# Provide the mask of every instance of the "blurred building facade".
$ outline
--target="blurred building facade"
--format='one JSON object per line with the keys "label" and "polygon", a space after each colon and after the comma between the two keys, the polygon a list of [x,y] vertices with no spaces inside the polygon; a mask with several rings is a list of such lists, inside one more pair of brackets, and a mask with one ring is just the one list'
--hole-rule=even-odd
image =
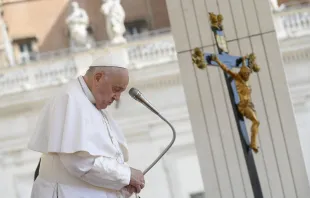
{"label": "blurred building facade", "polygon": [[[66,49],[70,47],[69,30],[66,24],[66,19],[72,11],[71,2],[77,2],[81,8],[85,10],[89,19],[89,24],[87,30],[96,42],[107,40],[106,25],[105,16],[99,11],[103,1],[101,0],[84,1],[86,0],[56,0],[52,1],[38,0],[25,1],[21,0],[2,0],[2,9],[3,17],[8,27],[8,31],[14,49],[14,53],[17,63],[23,64],[30,60],[35,60],[40,55],[54,51],[58,52]],[[168,16],[165,0],[136,0],[134,1],[122,1],[122,5],[126,12],[125,27],[126,25],[126,35],[148,31],[156,29],[168,28],[170,26]]]}
{"label": "blurred building facade", "polygon": [[310,2],[309,0],[278,0],[278,6],[284,5],[287,6],[301,6],[308,5]]}
{"label": "blurred building facade", "polygon": [[[0,126],[2,130],[0,144],[0,169],[2,176],[0,180],[0,193],[6,198],[28,198],[33,180],[33,174],[39,158],[39,154],[29,151],[26,147],[27,141],[33,130],[38,113],[46,101],[62,86],[79,75],[83,75],[91,59],[89,55],[103,54],[105,48],[118,48],[119,46],[109,45],[105,19],[100,10],[103,1],[97,0],[86,1],[78,0],[79,6],[85,10],[89,18],[89,26],[86,31],[91,35],[95,42],[90,48],[84,48],[74,51],[70,45],[70,35],[66,20],[71,12],[72,1],[58,0],[49,1],[39,0],[26,1],[16,0],[1,0],[1,14],[0,51],[1,55],[0,82]],[[136,0],[121,2],[126,13],[125,22],[127,43],[121,46],[127,50],[130,60],[130,69],[131,81],[129,87],[133,86],[141,90],[172,124],[176,127],[178,134],[177,140],[171,151],[147,174],[148,186],[140,196],[154,198],[196,198],[203,197],[203,187],[188,115],[186,102],[180,77],[173,38],[169,30],[170,27],[165,0]],[[310,137],[307,133],[310,128],[309,120],[310,114],[310,69],[309,65],[310,55],[310,7],[300,5],[308,1],[300,1],[296,4],[284,0],[271,4],[274,14],[274,20],[281,49],[296,114],[302,146],[309,177],[310,175],[310,148],[308,144]],[[129,143],[130,151],[130,164],[140,169],[146,168],[165,146],[171,136],[169,128],[154,115],[141,105],[132,100],[125,92],[119,104],[110,107],[110,111],[119,122],[124,131]]]}

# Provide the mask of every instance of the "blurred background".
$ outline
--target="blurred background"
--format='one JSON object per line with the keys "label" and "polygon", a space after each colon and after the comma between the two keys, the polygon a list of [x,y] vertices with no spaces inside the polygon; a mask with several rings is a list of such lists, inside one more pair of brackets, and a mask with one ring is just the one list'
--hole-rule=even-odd
{"label": "blurred background", "polygon": [[[121,48],[129,55],[131,80],[129,86],[136,86],[148,98],[177,129],[178,137],[176,143],[169,152],[147,175],[147,186],[141,196],[151,198],[204,198],[204,191],[183,89],[172,35],[165,0],[124,0],[120,2],[115,0],[0,0],[0,158],[0,194],[2,198],[29,198],[33,181],[34,172],[41,154],[27,150],[28,140],[34,129],[38,113],[49,98],[69,81],[84,73],[94,56],[103,54],[106,48]],[[310,173],[310,25],[310,0],[270,0],[270,8],[272,12],[295,112],[301,143],[309,179]],[[121,100],[108,109],[121,125],[128,141],[130,152],[130,164],[139,169],[145,169],[165,147],[171,138],[170,129],[146,108],[131,99],[125,92]],[[117,29],[111,30],[111,25]]]}

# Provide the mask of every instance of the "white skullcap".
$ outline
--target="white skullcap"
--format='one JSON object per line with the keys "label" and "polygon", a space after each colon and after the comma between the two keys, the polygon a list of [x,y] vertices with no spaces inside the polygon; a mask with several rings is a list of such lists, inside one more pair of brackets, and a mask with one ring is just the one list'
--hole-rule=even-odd
{"label": "white skullcap", "polygon": [[128,68],[129,60],[128,54],[126,49],[114,49],[112,50],[105,50],[99,57],[95,58],[90,67],[98,66],[102,66],[102,67],[106,66],[119,67],[124,68]]}

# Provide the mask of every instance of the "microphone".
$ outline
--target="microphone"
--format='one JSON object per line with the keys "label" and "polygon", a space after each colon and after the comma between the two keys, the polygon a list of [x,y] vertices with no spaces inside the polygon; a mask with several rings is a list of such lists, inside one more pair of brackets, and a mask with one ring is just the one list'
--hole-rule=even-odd
{"label": "microphone", "polygon": [[159,113],[151,104],[142,94],[139,90],[135,88],[131,88],[129,91],[129,95],[134,99],[138,101],[144,105],[154,113],[158,115],[159,115]]}
{"label": "microphone", "polygon": [[175,141],[176,137],[176,132],[174,128],[171,123],[164,118],[151,104],[142,94],[139,90],[135,88],[131,88],[129,91],[129,95],[134,99],[138,101],[144,105],[154,113],[159,116],[162,120],[166,122],[170,127],[172,129],[173,135],[172,139],[169,144],[163,151],[148,168],[145,170],[143,172],[144,175],[160,160],[171,147]]}

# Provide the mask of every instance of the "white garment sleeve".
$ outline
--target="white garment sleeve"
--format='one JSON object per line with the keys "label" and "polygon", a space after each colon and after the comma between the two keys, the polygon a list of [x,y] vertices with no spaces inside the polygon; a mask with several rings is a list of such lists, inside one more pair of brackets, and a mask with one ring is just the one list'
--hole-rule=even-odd
{"label": "white garment sleeve", "polygon": [[126,164],[120,164],[114,158],[98,157],[92,156],[86,152],[78,152],[73,154],[65,154],[63,153],[59,154],[60,159],[67,171],[71,174],[95,186],[102,187],[115,190],[121,190],[125,186],[129,185],[131,173],[130,167]]}

